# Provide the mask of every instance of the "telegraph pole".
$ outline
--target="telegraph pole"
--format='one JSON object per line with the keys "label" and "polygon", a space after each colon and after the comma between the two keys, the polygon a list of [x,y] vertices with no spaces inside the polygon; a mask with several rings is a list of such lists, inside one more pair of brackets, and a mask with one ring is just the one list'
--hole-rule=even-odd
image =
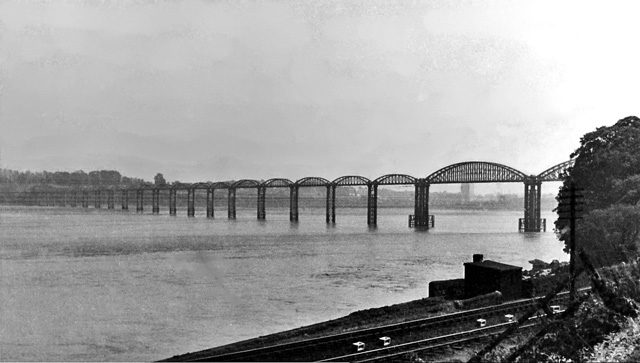
{"label": "telegraph pole", "polygon": [[576,277],[575,273],[576,249],[576,239],[575,235],[576,227],[576,220],[581,219],[582,205],[583,204],[582,200],[583,196],[581,193],[583,189],[576,187],[575,183],[571,180],[569,187],[563,187],[560,193],[560,199],[558,209],[559,219],[569,220],[569,241],[570,259],[569,263],[570,285],[570,301],[575,302],[576,292],[575,281]]}

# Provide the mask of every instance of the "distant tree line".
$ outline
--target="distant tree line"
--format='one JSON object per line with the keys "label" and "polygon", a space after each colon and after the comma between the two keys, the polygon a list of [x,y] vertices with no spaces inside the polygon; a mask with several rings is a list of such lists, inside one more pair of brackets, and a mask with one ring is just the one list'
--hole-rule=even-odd
{"label": "distant tree line", "polygon": [[25,186],[34,185],[43,185],[65,187],[122,187],[149,184],[142,179],[123,176],[118,171],[112,170],[103,170],[91,171],[87,173],[81,170],[72,172],[60,171],[53,172],[45,171],[38,172],[26,171],[20,171],[5,169],[0,169],[0,184]]}

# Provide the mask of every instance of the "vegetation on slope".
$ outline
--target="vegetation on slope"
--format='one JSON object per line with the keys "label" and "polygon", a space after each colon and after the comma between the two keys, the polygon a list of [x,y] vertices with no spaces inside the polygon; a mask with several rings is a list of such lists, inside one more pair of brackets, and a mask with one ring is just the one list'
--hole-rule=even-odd
{"label": "vegetation on slope", "polygon": [[[582,190],[584,197],[582,208],[583,219],[577,220],[575,245],[579,255],[578,264],[590,276],[592,288],[591,294],[576,302],[577,310],[562,319],[549,318],[540,334],[528,338],[528,348],[512,356],[516,348],[497,350],[483,358],[487,360],[530,361],[633,361],[640,357],[638,332],[640,292],[640,260],[638,252],[640,244],[640,119],[632,116],[622,119],[612,126],[599,128],[583,136],[580,147],[571,155],[575,158],[575,165],[569,169],[564,179],[564,189],[574,185]],[[560,238],[565,244],[565,251],[569,249],[570,224],[567,219],[558,218],[555,224]]]}
{"label": "vegetation on slope", "polygon": [[[608,127],[600,127],[582,137],[580,147],[571,155],[575,160],[575,165],[569,169],[564,179],[564,187],[568,188],[572,182],[579,188],[583,189],[583,217],[576,229],[576,246],[589,254],[597,266],[604,266],[635,259],[638,255],[638,249],[640,233],[640,118],[631,115]],[[568,221],[560,218],[554,222],[567,251],[569,238]]]}

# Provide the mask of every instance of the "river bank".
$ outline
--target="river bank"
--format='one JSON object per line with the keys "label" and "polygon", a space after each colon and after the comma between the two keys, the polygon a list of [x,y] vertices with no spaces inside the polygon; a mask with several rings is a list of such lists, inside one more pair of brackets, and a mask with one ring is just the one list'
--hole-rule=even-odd
{"label": "river bank", "polygon": [[[383,307],[360,310],[340,318],[242,341],[191,353],[180,354],[167,359],[167,361],[182,361],[195,360],[227,353],[255,349],[299,341],[399,323],[499,304],[505,302],[501,293],[495,292],[463,300],[440,296],[435,296]],[[568,275],[568,263],[560,263],[555,259],[551,264],[538,260],[531,260],[532,269],[525,272],[524,284],[522,290],[522,298],[529,298],[543,295],[554,288],[559,281],[565,279]],[[450,359],[452,354],[456,356],[472,356],[475,343],[467,347],[458,345],[453,350],[448,348],[429,353],[430,360],[438,358]],[[579,287],[588,286],[588,280],[581,278],[578,282]],[[459,279],[439,281],[438,283],[457,283]],[[437,334],[440,329],[436,328],[432,333]],[[449,334],[444,329],[440,334]]]}
{"label": "river bank", "polygon": [[460,311],[454,301],[448,301],[441,297],[435,297],[416,300],[404,303],[358,311],[343,317],[286,331],[259,337],[221,346],[196,352],[192,352],[173,356],[165,361],[181,361],[197,359],[206,356],[256,348],[266,346],[286,343],[323,336],[370,328],[378,326],[403,322]]}

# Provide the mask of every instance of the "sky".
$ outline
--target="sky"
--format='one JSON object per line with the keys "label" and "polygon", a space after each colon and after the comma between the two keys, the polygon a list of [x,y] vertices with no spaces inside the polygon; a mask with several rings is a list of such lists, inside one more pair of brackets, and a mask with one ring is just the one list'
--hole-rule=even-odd
{"label": "sky", "polygon": [[260,1],[142,1],[0,1],[0,168],[60,171],[115,169],[125,175],[152,180],[155,173],[162,172],[167,180],[188,182],[283,177],[294,180],[311,175],[331,179],[344,175],[362,175],[372,179],[390,172],[423,177],[451,163],[473,160],[497,162],[533,175],[567,159],[585,133],[630,115],[640,115],[640,33],[637,26],[640,1],[300,1],[296,0]]}

